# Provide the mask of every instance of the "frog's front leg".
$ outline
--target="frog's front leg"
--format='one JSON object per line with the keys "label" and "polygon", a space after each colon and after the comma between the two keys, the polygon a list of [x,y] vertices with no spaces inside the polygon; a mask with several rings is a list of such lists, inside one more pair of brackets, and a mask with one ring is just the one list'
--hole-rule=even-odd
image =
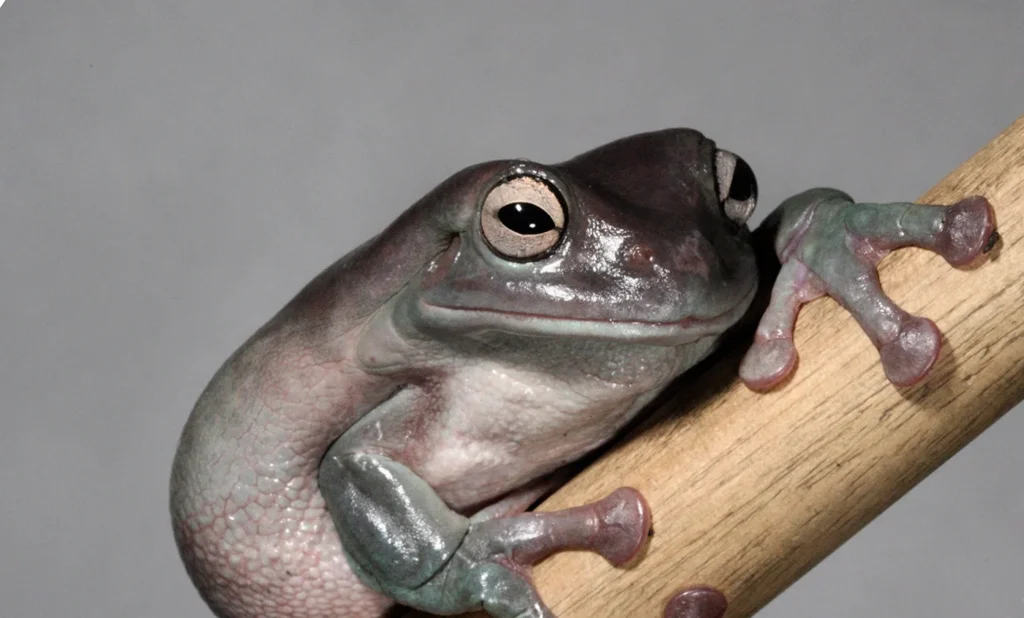
{"label": "frog's front leg", "polygon": [[364,583],[403,604],[436,614],[455,614],[483,609],[496,618],[553,617],[540,599],[529,577],[530,566],[555,552],[570,549],[595,551],[616,566],[626,563],[641,550],[650,528],[650,510],[636,489],[621,488],[597,503],[555,512],[539,512],[487,519],[467,518],[450,509],[425,481],[400,463],[379,455],[347,452],[332,448],[320,465],[320,486],[351,564]]}
{"label": "frog's front leg", "polygon": [[786,200],[756,233],[773,234],[774,249],[782,264],[768,307],[759,324],[754,343],[741,364],[740,377],[752,388],[767,389],[781,382],[795,367],[797,357],[792,337],[797,312],[803,303],[826,294],[834,298],[854,316],[880,353],[884,370],[890,382],[904,387],[922,379],[939,356],[940,334],[933,321],[906,313],[882,292],[875,265],[892,249],[909,246],[927,248],[943,256],[953,266],[964,266],[991,248],[997,239],[993,209],[984,197],[969,197],[951,206],[933,206],[910,203],[858,204],[844,193],[830,189],[813,189]]}

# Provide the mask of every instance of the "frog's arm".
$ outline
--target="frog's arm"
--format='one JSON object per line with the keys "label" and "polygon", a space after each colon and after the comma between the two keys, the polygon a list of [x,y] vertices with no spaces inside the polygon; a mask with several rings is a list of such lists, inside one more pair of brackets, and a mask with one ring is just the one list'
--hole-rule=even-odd
{"label": "frog's arm", "polygon": [[639,552],[650,528],[650,512],[639,492],[623,487],[599,502],[551,513],[530,513],[494,518],[467,518],[451,510],[427,483],[403,465],[380,455],[347,452],[335,444],[321,463],[319,483],[350,563],[364,582],[402,604],[443,615],[482,609],[495,618],[549,618],[553,616],[537,595],[529,575],[530,566],[555,552],[570,549],[594,551],[615,565],[625,564]]}
{"label": "frog's arm", "polygon": [[756,331],[754,342],[740,367],[740,376],[751,388],[766,389],[775,386],[792,372],[798,359],[793,341],[793,329],[800,305],[824,295],[832,297],[853,315],[880,353],[882,365],[889,380],[899,386],[909,386],[921,380],[938,358],[941,336],[935,324],[929,319],[911,315],[899,307],[882,290],[875,267],[891,249],[912,246],[933,250],[955,266],[965,266],[993,247],[997,238],[993,208],[983,196],[968,197],[951,206],[932,206],[909,203],[874,204],[856,203],[848,195],[833,189],[813,189],[787,199],[754,234],[767,235],[781,264],[767,308]]}
{"label": "frog's arm", "polygon": [[[995,205],[1002,242],[977,271],[963,272],[930,251],[898,251],[879,265],[886,291],[912,311],[934,318],[949,339],[927,380],[912,388],[893,388],[879,368],[878,354],[846,310],[829,301],[806,305],[795,333],[803,364],[789,384],[767,394],[754,393],[734,377],[744,349],[726,349],[717,361],[696,374],[631,437],[595,462],[538,507],[546,511],[588,501],[623,483],[638,488],[651,505],[656,530],[644,559],[628,572],[603,568],[574,553],[557,554],[534,568],[534,578],[546,602],[564,616],[658,616],[678,588],[701,583],[716,587],[728,596],[730,618],[751,616],[1024,398],[1024,197],[1024,117],[924,196],[924,203],[952,204],[967,195],[984,194]],[[580,572],[587,573],[586,594],[580,594]]]}

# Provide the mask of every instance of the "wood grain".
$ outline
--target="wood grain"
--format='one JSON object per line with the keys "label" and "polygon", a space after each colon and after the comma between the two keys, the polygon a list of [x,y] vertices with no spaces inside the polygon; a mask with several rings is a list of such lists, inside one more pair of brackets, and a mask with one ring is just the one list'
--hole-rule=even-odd
{"label": "wood grain", "polygon": [[920,202],[949,204],[971,194],[984,194],[994,205],[1002,243],[986,262],[969,271],[953,269],[936,255],[917,249],[899,250],[884,260],[879,271],[886,291],[908,311],[934,319],[945,337],[939,361],[925,382],[911,389],[897,389],[885,380],[876,351],[854,321],[829,298],[806,305],[798,321],[796,340],[801,359],[793,380],[769,394],[752,393],[735,379],[738,355],[728,356],[701,372],[636,431],[543,503],[539,510],[556,510],[596,500],[623,484],[639,488],[652,506],[655,533],[645,554],[629,569],[615,569],[593,554],[575,552],[559,554],[538,565],[534,574],[542,596],[560,618],[625,617],[656,618],[676,590],[704,583],[722,589],[730,600],[729,618],[751,616],[1024,398],[1024,226],[1024,117],[923,196]]}
{"label": "wood grain", "polygon": [[971,194],[984,194],[994,204],[1002,245],[988,261],[969,271],[952,269],[939,257],[923,250],[904,249],[885,258],[879,271],[886,291],[909,312],[933,318],[945,336],[941,356],[931,375],[916,388],[900,390],[886,382],[875,350],[853,320],[831,298],[814,301],[801,312],[795,337],[801,360],[793,381],[768,394],[753,393],[734,379],[738,358],[725,358],[672,398],[644,426],[547,500],[540,510],[553,510],[592,501],[625,484],[639,488],[653,507],[655,534],[644,557],[630,569],[614,569],[592,554],[559,553],[536,568],[535,575],[542,596],[559,617],[657,617],[672,594],[686,585],[707,584],[723,589],[730,601],[729,618],[751,616],[1024,398],[1024,199],[1024,121],[1023,117],[923,196],[922,203],[952,203]]}

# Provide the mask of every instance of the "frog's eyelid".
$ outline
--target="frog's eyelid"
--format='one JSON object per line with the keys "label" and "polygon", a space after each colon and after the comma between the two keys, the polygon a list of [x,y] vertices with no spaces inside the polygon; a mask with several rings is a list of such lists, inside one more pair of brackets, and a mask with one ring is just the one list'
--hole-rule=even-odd
{"label": "frog's eyelid", "polygon": [[[748,164],[736,154],[725,150],[717,150],[715,158],[715,169],[718,198],[727,217],[738,224],[745,223],[752,213],[756,206],[757,196],[757,187],[756,178]],[[739,183],[743,186],[733,186]]]}
{"label": "frog's eyelid", "polygon": [[733,173],[735,169],[736,161],[736,156],[727,151],[717,150],[715,158],[715,167],[717,191],[719,201],[724,203],[728,197],[729,189],[731,185]]}

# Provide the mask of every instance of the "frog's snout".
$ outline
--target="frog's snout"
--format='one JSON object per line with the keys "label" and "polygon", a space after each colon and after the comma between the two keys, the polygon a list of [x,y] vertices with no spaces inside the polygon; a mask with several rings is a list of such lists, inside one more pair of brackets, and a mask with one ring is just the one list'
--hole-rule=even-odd
{"label": "frog's snout", "polygon": [[657,249],[645,242],[637,242],[623,248],[622,264],[633,273],[643,275],[672,273],[696,275],[706,280],[709,276],[710,268],[697,239],[692,236],[688,236],[680,242],[668,243]]}

